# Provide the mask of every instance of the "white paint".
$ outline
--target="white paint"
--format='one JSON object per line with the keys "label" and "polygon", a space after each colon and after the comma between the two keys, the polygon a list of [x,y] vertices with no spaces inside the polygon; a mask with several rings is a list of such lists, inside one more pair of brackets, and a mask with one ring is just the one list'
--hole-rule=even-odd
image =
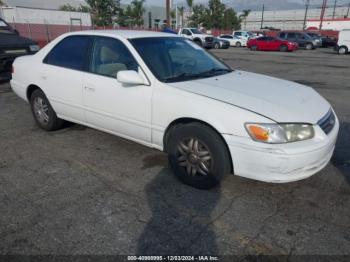
{"label": "white paint", "polygon": [[[322,169],[328,162],[332,154],[339,129],[338,118],[331,133],[327,136],[316,123],[320,119],[326,114],[331,107],[328,102],[312,89],[295,83],[261,75],[239,71],[224,75],[198,80],[167,84],[157,80],[127,39],[140,37],[179,36],[163,33],[128,31],[85,31],[63,35],[46,46],[35,55],[17,58],[14,63],[14,72],[11,86],[16,94],[26,100],[26,89],[31,84],[37,85],[44,91],[59,117],[129,139],[150,147],[162,150],[165,130],[175,120],[182,118],[192,118],[205,122],[220,133],[228,146],[232,157],[235,174],[254,179],[271,182],[285,182],[299,180],[310,176]],[[137,61],[142,71],[149,81],[149,85],[124,86],[115,79],[94,74],[55,67],[41,62],[51,48],[69,34],[100,35],[119,39],[125,44]],[[268,144],[256,142],[251,139],[244,127],[247,122],[267,123],[284,122],[304,122],[313,124],[315,132],[314,138],[299,142],[283,144]]]}

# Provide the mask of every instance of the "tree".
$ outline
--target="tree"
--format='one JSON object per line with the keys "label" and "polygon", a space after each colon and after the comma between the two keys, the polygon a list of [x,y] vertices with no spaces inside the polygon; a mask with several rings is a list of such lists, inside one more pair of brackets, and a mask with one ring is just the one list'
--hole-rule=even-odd
{"label": "tree", "polygon": [[251,11],[252,10],[247,9],[245,10],[243,10],[241,15],[239,16],[240,20],[243,20],[244,22],[244,27],[246,28],[247,17],[248,17]]}
{"label": "tree", "polygon": [[3,1],[1,0],[0,1],[0,6],[4,6],[5,5]]}
{"label": "tree", "polygon": [[209,18],[207,10],[203,4],[201,4],[193,6],[193,11],[191,16],[189,19],[189,26],[197,27],[200,25],[208,26],[208,18]]}
{"label": "tree", "polygon": [[145,0],[133,0],[131,4],[132,8],[131,14],[134,21],[134,25],[140,26],[144,24],[144,22],[143,15],[145,11],[144,4]]}
{"label": "tree", "polygon": [[224,13],[223,26],[224,29],[228,29],[233,30],[231,29],[238,30],[239,30],[241,26],[241,21],[237,16],[236,12],[231,8],[227,8]]}
{"label": "tree", "polygon": [[185,10],[184,6],[180,6],[182,7],[178,7],[179,16],[181,17],[181,26],[184,26],[184,8]]}
{"label": "tree", "polygon": [[115,1],[113,0],[85,0],[88,5],[89,5],[92,18],[94,24],[100,26],[108,26],[113,25],[114,20],[119,11]]}
{"label": "tree", "polygon": [[203,4],[193,6],[193,12],[190,18],[190,25],[198,27],[200,25],[205,26],[203,27],[214,29],[212,28],[221,29],[236,29],[240,28],[240,20],[237,16],[236,12],[231,8],[226,8],[225,4],[224,4],[219,0],[210,0],[207,9]]}
{"label": "tree", "polygon": [[190,9],[191,14],[192,13],[193,5],[193,0],[186,0],[187,4]]}
{"label": "tree", "polygon": [[78,11],[77,8],[76,8],[72,6],[68,3],[68,4],[63,5],[59,7],[59,10],[64,11],[72,11],[74,12]]}
{"label": "tree", "polygon": [[143,16],[145,11],[144,4],[145,0],[133,0],[130,5],[127,6],[124,10],[122,9],[119,10],[119,14],[118,19],[117,21],[119,25],[124,26],[141,26],[145,23],[144,22]]}

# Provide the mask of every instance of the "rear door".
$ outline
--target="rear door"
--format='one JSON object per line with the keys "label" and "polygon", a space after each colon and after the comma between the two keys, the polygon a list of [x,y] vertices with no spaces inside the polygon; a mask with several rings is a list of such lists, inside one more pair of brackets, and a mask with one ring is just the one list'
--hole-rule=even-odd
{"label": "rear door", "polygon": [[86,69],[88,51],[92,42],[92,38],[90,36],[82,35],[73,35],[65,38],[58,43],[45,58],[40,69],[40,86],[43,90],[57,114],[62,117],[69,120],[70,119],[79,122],[85,122],[84,112],[82,102],[82,81],[83,73]]}

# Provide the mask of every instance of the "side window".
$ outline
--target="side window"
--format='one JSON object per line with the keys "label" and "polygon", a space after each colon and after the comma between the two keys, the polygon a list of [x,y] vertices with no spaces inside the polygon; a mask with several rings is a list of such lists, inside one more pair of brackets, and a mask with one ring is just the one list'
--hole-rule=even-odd
{"label": "side window", "polygon": [[296,38],[296,34],[294,33],[288,33],[288,37],[286,38],[291,39],[295,39]]}
{"label": "side window", "polygon": [[187,29],[183,29],[182,34],[189,35],[191,35],[191,32]]}
{"label": "side window", "polygon": [[237,36],[241,36],[243,34],[240,32],[235,32],[234,35]]}
{"label": "side window", "polygon": [[119,71],[127,70],[131,70],[138,71],[138,65],[136,61],[130,52],[124,44],[120,41],[116,39],[105,37],[99,37],[94,41],[94,45],[92,50],[91,61],[89,69],[90,72],[98,74],[115,78]]}
{"label": "side window", "polygon": [[264,41],[262,42],[267,41],[267,37],[261,37],[256,39],[258,40],[256,41]]}
{"label": "side window", "polygon": [[286,33],[280,33],[279,36],[279,38],[285,39],[286,37]]}
{"label": "side window", "polygon": [[88,49],[91,42],[91,36],[81,36],[77,35],[75,36],[70,36],[65,38],[55,46],[45,58],[44,63],[57,66],[78,70],[83,70],[87,56]]}

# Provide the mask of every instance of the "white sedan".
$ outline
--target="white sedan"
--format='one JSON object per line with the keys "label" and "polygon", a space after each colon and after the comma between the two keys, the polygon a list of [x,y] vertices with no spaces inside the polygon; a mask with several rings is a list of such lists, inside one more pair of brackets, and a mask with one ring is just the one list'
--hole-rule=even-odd
{"label": "white sedan", "polygon": [[231,69],[191,41],[178,36],[164,33],[129,31],[85,31],[62,35],[34,55],[17,58],[14,63],[11,85],[15,93],[29,103],[36,122],[43,130],[52,131],[61,128],[65,121],[70,121],[111,133],[168,153],[170,168],[181,181],[196,188],[206,189],[216,186],[225,175],[232,174],[262,181],[281,183],[304,179],[316,173],[326,166],[332,156],[339,128],[339,122],[330,104],[310,87],[266,76]]}
{"label": "white sedan", "polygon": [[230,46],[239,47],[246,47],[247,45],[247,39],[243,38],[240,38],[236,36],[230,35],[221,35],[218,39],[226,40],[230,42]]}

